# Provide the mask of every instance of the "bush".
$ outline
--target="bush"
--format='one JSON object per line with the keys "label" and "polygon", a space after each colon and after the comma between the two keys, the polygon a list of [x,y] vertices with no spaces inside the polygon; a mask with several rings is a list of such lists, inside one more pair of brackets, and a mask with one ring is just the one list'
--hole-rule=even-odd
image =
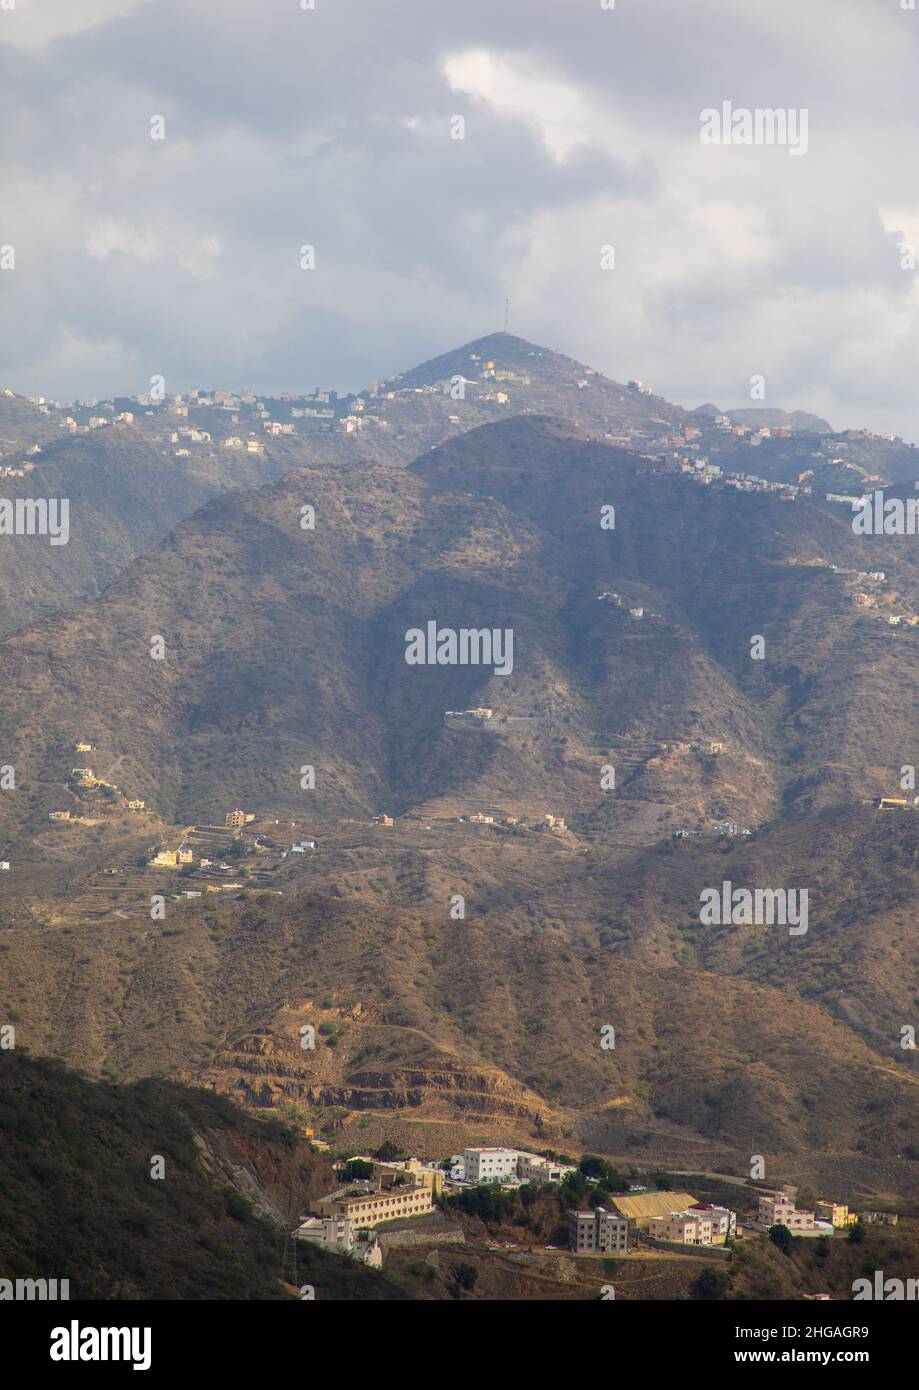
{"label": "bush", "polygon": [[471,1291],[477,1282],[478,1270],[474,1265],[467,1263],[461,1263],[452,1266],[452,1273],[457,1286],[466,1291]]}
{"label": "bush", "polygon": [[691,1287],[691,1297],[700,1300],[712,1300],[724,1298],[728,1285],[728,1274],[725,1270],[708,1267],[699,1274]]}
{"label": "bush", "polygon": [[768,1235],[771,1242],[786,1255],[790,1255],[793,1246],[794,1238],[787,1226],[779,1224],[769,1228]]}
{"label": "bush", "polygon": [[251,1202],[231,1186],[225,1186],[222,1191],[227,1214],[234,1219],[242,1223],[248,1222],[252,1218],[253,1210]]}
{"label": "bush", "polygon": [[406,1158],[405,1152],[390,1140],[385,1140],[375,1152],[374,1155],[380,1162],[392,1162]]}

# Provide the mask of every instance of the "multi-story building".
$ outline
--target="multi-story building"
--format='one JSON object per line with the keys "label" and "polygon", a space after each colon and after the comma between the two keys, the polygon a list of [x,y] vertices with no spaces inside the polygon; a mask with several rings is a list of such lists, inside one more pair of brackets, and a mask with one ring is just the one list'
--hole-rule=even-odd
{"label": "multi-story building", "polygon": [[451,1161],[450,1176],[452,1180],[473,1183],[501,1182],[508,1183],[561,1183],[569,1173],[576,1171],[574,1166],[530,1152],[500,1148],[466,1148],[462,1156],[454,1155]]}
{"label": "multi-story building", "polygon": [[615,1212],[610,1212],[601,1207],[591,1211],[569,1211],[569,1248],[579,1253],[608,1253],[627,1250],[628,1219]]}
{"label": "multi-story building", "polygon": [[481,1148],[464,1148],[465,1181],[473,1183],[482,1183],[517,1177],[518,1154],[516,1150],[496,1147],[485,1147]]}
{"label": "multi-story building", "polygon": [[344,1189],[320,1199],[316,1204],[319,1215],[331,1217],[344,1217],[361,1227],[374,1227],[383,1222],[426,1214],[432,1211],[434,1207],[432,1188],[424,1185],[412,1186],[408,1185],[381,1190]]}
{"label": "multi-story building", "polygon": [[354,1222],[345,1217],[336,1216],[332,1217],[306,1217],[294,1233],[296,1239],[305,1241],[327,1251],[350,1256],[372,1267],[378,1268],[382,1266],[382,1251],[376,1236],[368,1231],[357,1231]]}
{"label": "multi-story building", "polygon": [[768,1196],[759,1197],[758,1214],[758,1224],[767,1228],[777,1225],[784,1225],[792,1232],[813,1232],[815,1228],[814,1221],[814,1212],[796,1209],[795,1203],[787,1191],[779,1190]]}
{"label": "multi-story building", "polygon": [[699,1203],[695,1204],[689,1208],[689,1212],[699,1212],[710,1218],[712,1223],[712,1244],[719,1245],[736,1238],[736,1213],[727,1208],[707,1203]]}
{"label": "multi-story building", "polygon": [[524,1182],[547,1183],[561,1183],[567,1174],[577,1170],[571,1165],[567,1165],[532,1153],[517,1152],[517,1176]]}
{"label": "multi-story building", "polygon": [[416,1158],[388,1163],[373,1160],[373,1179],[379,1181],[382,1188],[389,1188],[408,1179],[412,1185],[429,1187],[436,1197],[443,1192],[445,1174],[443,1169],[433,1165],[426,1165]]}
{"label": "multi-story building", "polygon": [[354,1222],[343,1216],[315,1217],[304,1217],[295,1234],[297,1239],[306,1241],[323,1249],[341,1253],[350,1253],[354,1246]]}
{"label": "multi-story building", "polygon": [[844,1204],[835,1203],[830,1201],[819,1201],[815,1203],[814,1216],[816,1220],[828,1222],[835,1228],[841,1228],[850,1224],[848,1206]]}
{"label": "multi-story building", "polygon": [[710,1214],[690,1209],[678,1212],[671,1212],[665,1216],[653,1217],[649,1220],[648,1233],[651,1237],[672,1242],[700,1246],[712,1245],[713,1224]]}

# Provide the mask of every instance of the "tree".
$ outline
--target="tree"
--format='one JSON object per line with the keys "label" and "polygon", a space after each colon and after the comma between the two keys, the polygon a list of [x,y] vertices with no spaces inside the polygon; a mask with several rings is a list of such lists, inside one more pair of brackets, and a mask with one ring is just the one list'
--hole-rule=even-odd
{"label": "tree", "polygon": [[462,1290],[471,1291],[477,1282],[478,1270],[474,1265],[467,1263],[461,1263],[452,1266],[452,1271],[455,1282]]}
{"label": "tree", "polygon": [[559,1202],[563,1209],[568,1209],[583,1206],[587,1199],[588,1187],[587,1181],[580,1172],[574,1172],[566,1175],[559,1189]]}
{"label": "tree", "polygon": [[768,1235],[773,1244],[786,1255],[790,1255],[792,1250],[794,1238],[786,1225],[778,1224],[769,1228]]}
{"label": "tree", "polygon": [[621,1174],[605,1160],[597,1156],[584,1154],[578,1166],[580,1174],[584,1177],[595,1179],[600,1187],[607,1192],[621,1191],[626,1187],[626,1183]]}
{"label": "tree", "polygon": [[860,1244],[864,1243],[866,1235],[864,1225],[860,1222],[856,1222],[850,1229],[848,1235],[848,1242],[854,1244]]}
{"label": "tree", "polygon": [[708,1267],[699,1274],[691,1287],[691,1297],[700,1300],[712,1300],[724,1298],[728,1284],[728,1276],[727,1271],[712,1267]]}

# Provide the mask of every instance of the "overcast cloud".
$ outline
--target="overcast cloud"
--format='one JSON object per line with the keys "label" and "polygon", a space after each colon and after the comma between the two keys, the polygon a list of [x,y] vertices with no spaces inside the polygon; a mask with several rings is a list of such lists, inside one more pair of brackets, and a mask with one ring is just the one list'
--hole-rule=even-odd
{"label": "overcast cloud", "polygon": [[[579,358],[619,379],[638,375],[676,402],[748,405],[750,376],[766,376],[766,404],[815,410],[840,428],[860,424],[919,440],[919,272],[902,269],[900,243],[919,244],[916,88],[919,12],[885,0],[620,0],[611,12],[593,0],[316,0],[313,12],[294,0],[20,0],[0,14],[3,131],[0,245],[15,246],[16,269],[0,272],[0,384],[57,398],[140,392],[161,372],[169,390],[208,385],[301,390],[320,384],[351,389],[502,326],[505,294],[511,299],[511,331]],[[809,152],[797,158],[783,148],[701,145],[700,112],[728,100],[736,106],[808,109]],[[300,270],[300,246],[316,245],[316,271]],[[615,245],[616,270],[600,269],[602,245]],[[452,116],[465,117],[466,139],[450,139]],[[165,117],[165,140],[150,139],[152,116]]]}

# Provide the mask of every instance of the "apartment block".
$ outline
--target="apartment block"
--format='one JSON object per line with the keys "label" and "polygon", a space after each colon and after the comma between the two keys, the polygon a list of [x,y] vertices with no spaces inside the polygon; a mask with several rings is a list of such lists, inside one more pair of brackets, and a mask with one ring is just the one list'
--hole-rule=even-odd
{"label": "apartment block", "polygon": [[628,1219],[615,1212],[608,1212],[603,1207],[590,1211],[569,1211],[569,1249],[586,1254],[621,1252],[627,1250],[628,1228]]}
{"label": "apartment block", "polygon": [[814,1212],[797,1209],[794,1201],[787,1191],[779,1190],[768,1196],[760,1197],[758,1208],[758,1224],[768,1228],[774,1225],[785,1225],[792,1233],[813,1232],[815,1228]]}
{"label": "apartment block", "polygon": [[689,1210],[680,1212],[673,1212],[665,1216],[650,1218],[648,1232],[651,1237],[676,1243],[699,1246],[709,1246],[713,1244],[713,1223],[711,1217],[705,1213]]}

